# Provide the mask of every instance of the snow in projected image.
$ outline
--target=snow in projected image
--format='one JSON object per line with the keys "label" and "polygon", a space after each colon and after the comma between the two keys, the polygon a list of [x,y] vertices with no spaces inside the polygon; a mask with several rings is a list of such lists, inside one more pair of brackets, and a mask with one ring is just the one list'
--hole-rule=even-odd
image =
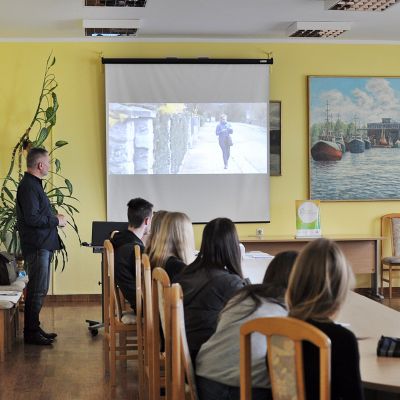
{"label": "snow in projected image", "polygon": [[108,103],[108,174],[115,174],[255,174],[268,172],[268,108],[266,103],[154,103],[150,104],[128,103]]}

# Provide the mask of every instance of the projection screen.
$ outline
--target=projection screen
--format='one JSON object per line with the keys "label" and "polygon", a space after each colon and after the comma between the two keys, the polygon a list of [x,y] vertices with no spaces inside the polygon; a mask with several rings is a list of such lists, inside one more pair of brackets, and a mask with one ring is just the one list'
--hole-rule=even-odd
{"label": "projection screen", "polygon": [[186,212],[194,223],[203,223],[217,217],[229,217],[235,222],[269,222],[269,127],[268,114],[269,92],[269,67],[266,60],[243,60],[233,62],[187,63],[183,61],[159,63],[130,60],[126,63],[103,59],[105,67],[106,108],[107,208],[107,220],[112,221],[126,221],[126,205],[130,198],[141,197],[151,201],[157,209]]}

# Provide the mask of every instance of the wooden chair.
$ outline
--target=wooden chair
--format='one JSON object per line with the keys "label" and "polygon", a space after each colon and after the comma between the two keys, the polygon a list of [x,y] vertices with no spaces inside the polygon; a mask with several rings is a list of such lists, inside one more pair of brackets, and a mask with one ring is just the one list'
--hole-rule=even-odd
{"label": "wooden chair", "polygon": [[141,289],[143,296],[143,343],[144,353],[143,362],[144,366],[143,370],[144,378],[144,387],[145,395],[151,400],[154,398],[154,390],[152,386],[152,379],[151,374],[153,369],[151,356],[154,350],[153,335],[154,324],[152,300],[151,277],[151,269],[149,259],[146,253],[142,255],[141,272],[142,274]]}
{"label": "wooden chair", "polygon": [[198,400],[193,367],[191,361],[185,330],[183,300],[183,293],[180,284],[174,284],[169,288],[165,289],[166,299],[166,310],[169,310],[166,314],[166,342],[170,340],[170,345],[166,349],[166,362],[167,368],[171,368],[171,372],[170,379],[166,380],[166,388],[167,400]]}
{"label": "wooden chair", "polygon": [[154,398],[157,399],[159,398],[160,389],[166,387],[166,383],[170,378],[170,368],[166,368],[165,361],[165,352],[161,352],[160,323],[161,321],[161,327],[164,338],[164,346],[169,346],[170,342],[165,340],[166,336],[166,314],[169,311],[165,309],[165,290],[171,286],[170,280],[168,275],[164,269],[157,267],[152,272],[152,294],[153,316],[154,325],[153,330],[153,344],[154,342],[153,352],[151,356],[153,369],[151,374],[152,380],[152,386],[154,389]]}
{"label": "wooden chair", "polygon": [[[131,323],[126,323],[122,322],[123,315],[122,311],[121,302],[118,289],[115,282],[114,273],[114,250],[110,240],[105,240],[104,245],[104,268],[108,273],[107,280],[109,283],[109,295],[107,300],[108,304],[108,313],[109,323],[107,329],[105,329],[105,349],[108,356],[108,364],[106,368],[110,374],[110,382],[113,387],[116,383],[116,361],[121,360],[125,361],[133,359],[137,359],[137,344],[136,337],[137,329],[136,318],[131,314]],[[132,338],[127,339],[128,335]],[[118,337],[118,346],[117,344]]]}
{"label": "wooden chair", "polygon": [[294,318],[261,318],[248,321],[241,326],[240,333],[240,382],[241,400],[251,400],[251,334],[257,332],[267,337],[268,367],[274,400],[282,400],[286,399],[297,400],[305,400],[305,393],[302,348],[302,341],[306,340],[319,347],[320,355],[320,400],[330,400],[330,339],[322,332],[310,324]]}
{"label": "wooden chair", "polygon": [[[380,242],[382,243],[381,255],[390,253],[390,256],[383,257],[381,260],[381,289],[383,295],[383,288],[384,282],[389,283],[389,298],[392,299],[392,282],[393,274],[400,271],[400,213],[391,213],[381,217],[381,236],[386,238]],[[383,277],[387,272],[387,278]]]}
{"label": "wooden chair", "polygon": [[142,266],[141,251],[139,246],[135,244],[134,248],[135,256],[135,266],[136,288],[136,313],[137,335],[138,357],[138,392],[139,400],[145,400],[145,392],[144,369],[145,366],[144,361],[144,340],[143,333],[144,329],[143,322],[143,309],[142,274]]}

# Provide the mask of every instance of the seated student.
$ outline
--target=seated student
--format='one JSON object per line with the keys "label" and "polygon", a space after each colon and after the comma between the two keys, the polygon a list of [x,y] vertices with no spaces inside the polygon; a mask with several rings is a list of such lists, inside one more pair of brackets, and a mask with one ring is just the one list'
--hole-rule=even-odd
{"label": "seated student", "polygon": [[[284,298],[291,270],[297,256],[297,252],[288,251],[277,254],[271,262],[268,267],[262,284],[250,285],[243,288],[229,301],[226,307],[222,310],[216,331],[207,342],[203,344],[196,358],[196,378],[199,400],[240,400],[240,327],[243,323],[253,319],[264,317],[286,316],[287,314]],[[266,366],[266,342],[263,336],[254,334],[252,338],[252,400],[272,399],[269,379]]]}
{"label": "seated student", "polygon": [[[300,254],[290,277],[286,298],[289,312],[289,316],[303,320],[315,326],[327,335],[331,341],[331,400],[359,400],[364,398],[360,375],[358,345],[355,335],[349,330],[333,321],[343,304],[354,279],[352,271],[339,247],[335,242],[324,239],[319,239],[309,243]],[[303,343],[303,349],[306,395],[307,400],[319,399],[319,350],[310,343]]]}
{"label": "seated student", "polygon": [[151,223],[151,228],[149,233],[147,236],[145,246],[145,253],[148,254],[155,245],[156,241],[157,241],[159,236],[159,232],[161,228],[162,222],[164,218],[168,213],[168,211],[164,210],[159,210],[155,212],[154,211]]}
{"label": "seated student", "polygon": [[142,241],[143,236],[148,233],[151,225],[153,205],[147,201],[141,198],[136,198],[128,201],[128,229],[115,234],[111,241],[114,247],[115,255],[115,280],[118,286],[121,290],[125,298],[130,304],[133,310],[135,308],[136,298],[136,294],[134,254],[134,245],[139,245],[142,251],[144,251],[144,245]]}
{"label": "seated student", "polygon": [[189,349],[193,363],[201,345],[207,341],[216,330],[219,314],[225,305],[239,289],[245,286],[241,268],[241,256],[238,237],[235,226],[231,220],[226,218],[218,218],[209,222],[204,228],[200,252],[193,263],[184,268],[183,272],[175,277],[174,281],[181,284],[184,294],[183,303],[184,301],[185,324]]}
{"label": "seated student", "polygon": [[195,248],[194,243],[194,236],[192,224],[190,220],[186,214],[179,212],[167,212],[160,220],[158,230],[151,235],[151,242],[146,249],[146,253],[148,254],[152,268],[161,267],[165,269],[171,280],[182,271],[185,266],[193,261]]}

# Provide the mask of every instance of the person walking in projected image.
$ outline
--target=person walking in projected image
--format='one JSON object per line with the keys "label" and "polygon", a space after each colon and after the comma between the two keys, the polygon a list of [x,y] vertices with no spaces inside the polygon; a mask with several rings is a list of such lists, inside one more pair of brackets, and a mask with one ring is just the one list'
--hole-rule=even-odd
{"label": "person walking in projected image", "polygon": [[227,169],[228,167],[228,163],[230,156],[230,148],[232,145],[232,140],[230,135],[232,135],[233,131],[231,124],[227,122],[227,114],[220,114],[220,121],[216,128],[216,134],[219,140],[219,145],[222,151],[223,158],[224,164],[224,168]]}
{"label": "person walking in projected image", "polygon": [[49,333],[43,330],[40,325],[39,315],[49,288],[50,274],[50,266],[54,251],[62,249],[57,230],[66,226],[67,221],[64,215],[55,213],[44,190],[42,181],[48,174],[51,164],[49,154],[44,148],[31,148],[27,156],[27,170],[20,182],[17,191],[16,205],[17,219],[17,228],[19,233],[22,251],[29,279],[26,292],[24,315],[24,340],[26,344],[43,345],[51,345],[56,337],[57,333]]}

